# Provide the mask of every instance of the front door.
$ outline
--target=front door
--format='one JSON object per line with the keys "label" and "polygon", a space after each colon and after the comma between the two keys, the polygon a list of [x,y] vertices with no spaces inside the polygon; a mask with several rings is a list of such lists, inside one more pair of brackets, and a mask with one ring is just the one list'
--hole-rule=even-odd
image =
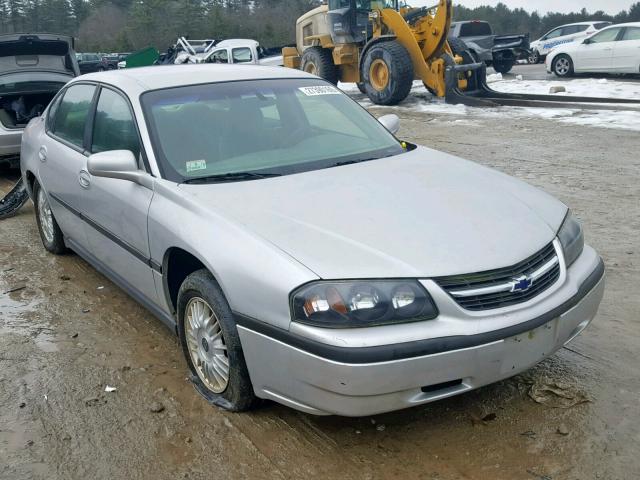
{"label": "front door", "polygon": [[[85,202],[88,220],[86,230],[91,254],[115,275],[153,302],[158,302],[151,267],[147,223],[148,212],[153,194],[151,190],[130,181],[91,176]],[[129,103],[120,92],[102,87],[99,93],[92,130],[89,135],[90,152],[95,153],[116,150],[131,150],[137,158],[141,158],[141,143]]]}
{"label": "front door", "polygon": [[55,102],[49,110],[47,121],[47,134],[42,136],[42,143],[37,154],[40,160],[39,174],[42,185],[49,198],[51,207],[58,223],[65,236],[86,249],[87,243],[82,216],[84,209],[84,199],[87,187],[87,158],[84,146],[86,125],[96,88],[93,84],[73,84]]}
{"label": "front door", "polygon": [[595,72],[602,71],[609,71],[612,67],[613,50],[616,39],[621,29],[619,28],[609,28],[590,37],[588,43],[582,43],[576,54],[574,61],[574,65],[575,71]]}

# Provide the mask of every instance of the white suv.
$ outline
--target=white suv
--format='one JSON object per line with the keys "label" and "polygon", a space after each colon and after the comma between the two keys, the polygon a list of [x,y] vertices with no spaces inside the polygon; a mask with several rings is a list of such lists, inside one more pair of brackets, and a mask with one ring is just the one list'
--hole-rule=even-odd
{"label": "white suv", "polygon": [[611,25],[611,22],[601,21],[592,21],[569,24],[555,28],[548,32],[539,39],[530,43],[531,53],[529,57],[529,62],[534,64],[544,60],[546,56],[551,50],[560,45],[573,42],[586,37],[607,26]]}

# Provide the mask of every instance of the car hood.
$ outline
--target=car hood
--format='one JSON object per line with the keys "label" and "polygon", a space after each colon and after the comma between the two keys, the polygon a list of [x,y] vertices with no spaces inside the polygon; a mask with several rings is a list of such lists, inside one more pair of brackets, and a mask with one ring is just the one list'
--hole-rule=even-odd
{"label": "car hood", "polygon": [[232,183],[179,186],[200,204],[249,229],[297,260],[322,278],[430,277],[482,271],[512,265],[541,249],[554,238],[567,210],[563,204],[546,194],[516,179],[470,162],[430,149],[419,147],[413,151],[389,158],[274,178]]}

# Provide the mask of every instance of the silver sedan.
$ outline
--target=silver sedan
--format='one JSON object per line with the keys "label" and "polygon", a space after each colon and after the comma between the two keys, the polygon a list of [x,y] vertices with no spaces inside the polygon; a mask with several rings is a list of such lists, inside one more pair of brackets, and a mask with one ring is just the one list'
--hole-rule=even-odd
{"label": "silver sedan", "polygon": [[23,134],[21,171],[35,205],[36,217],[45,249],[58,255],[72,249],[123,288],[178,334],[196,388],[210,403],[235,411],[249,408],[261,397],[310,413],[361,416],[404,408],[448,397],[509,377],[536,364],[576,337],[594,318],[604,291],[604,265],[598,254],[584,243],[582,227],[564,204],[523,182],[464,160],[397,139],[398,119],[391,114],[378,121],[338,89],[312,75],[289,69],[247,66],[196,65],[180,67],[152,67],[87,75],[70,82],[56,97],[42,116],[32,121]]}

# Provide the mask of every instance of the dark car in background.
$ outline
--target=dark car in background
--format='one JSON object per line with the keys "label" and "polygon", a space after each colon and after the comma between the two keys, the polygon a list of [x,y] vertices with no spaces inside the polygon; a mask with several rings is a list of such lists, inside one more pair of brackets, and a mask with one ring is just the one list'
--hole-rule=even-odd
{"label": "dark car in background", "polygon": [[105,66],[104,66],[102,61],[102,57],[96,53],[77,53],[76,56],[81,74],[91,73],[93,72],[106,70]]}
{"label": "dark car in background", "polygon": [[476,61],[484,62],[488,66],[492,66],[497,73],[508,73],[519,58],[529,56],[529,34],[524,34],[502,35],[503,36],[494,35],[490,24],[485,21],[474,20],[468,21],[452,22],[449,37],[462,40]]}
{"label": "dark car in background", "polygon": [[104,70],[114,70],[118,68],[118,62],[125,61],[129,53],[120,53],[118,54],[111,54],[102,56],[102,65]]}

